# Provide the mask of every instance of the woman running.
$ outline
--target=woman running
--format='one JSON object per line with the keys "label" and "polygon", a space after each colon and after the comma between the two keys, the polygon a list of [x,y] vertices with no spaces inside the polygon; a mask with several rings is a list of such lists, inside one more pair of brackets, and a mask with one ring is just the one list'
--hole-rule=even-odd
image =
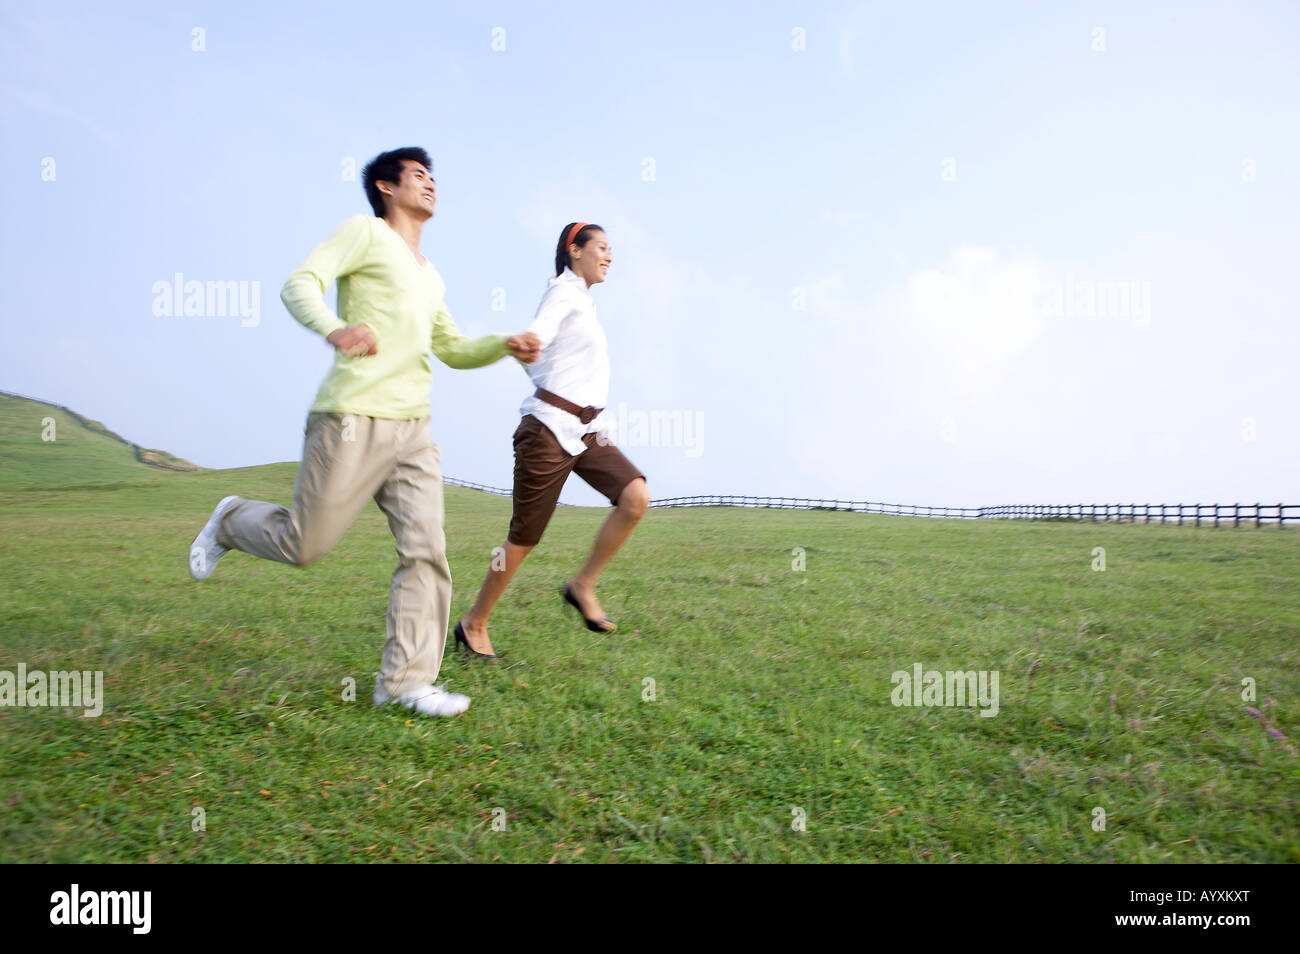
{"label": "woman running", "polygon": [[598,416],[607,402],[610,372],[605,339],[589,287],[604,281],[612,256],[605,231],[595,224],[571,223],[560,233],[555,259],[556,277],[550,280],[529,330],[540,339],[541,357],[525,369],[536,389],[521,405],[522,420],[513,437],[515,458],[512,519],[504,548],[504,566],[494,557],[473,607],[457,624],[454,631],[458,646],[471,657],[496,659],[488,634],[488,617],[521,563],[542,537],[569,473],[574,472],[613,503],[614,509],[600,529],[585,565],[560,590],[565,601],[577,609],[590,631],[609,632],[617,628],[600,607],[595,590],[602,571],[629,536],[649,505],[645,476],[601,433]]}

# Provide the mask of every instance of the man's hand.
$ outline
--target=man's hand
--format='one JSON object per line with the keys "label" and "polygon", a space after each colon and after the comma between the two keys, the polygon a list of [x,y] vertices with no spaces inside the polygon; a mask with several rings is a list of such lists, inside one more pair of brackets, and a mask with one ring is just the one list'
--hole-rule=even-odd
{"label": "man's hand", "polygon": [[540,339],[532,332],[509,336],[506,345],[511,355],[526,364],[533,364],[540,355],[541,347]]}
{"label": "man's hand", "polygon": [[326,340],[337,349],[351,357],[367,356],[377,353],[377,343],[371,330],[366,325],[353,325],[338,330],[327,336]]}

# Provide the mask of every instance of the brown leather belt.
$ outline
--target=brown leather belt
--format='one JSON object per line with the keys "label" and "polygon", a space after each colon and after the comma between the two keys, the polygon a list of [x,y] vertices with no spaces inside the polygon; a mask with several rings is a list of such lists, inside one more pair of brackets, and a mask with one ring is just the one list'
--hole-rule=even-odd
{"label": "brown leather belt", "polygon": [[589,423],[604,409],[591,406],[581,407],[555,394],[539,387],[534,393],[537,398],[577,417],[584,425]]}

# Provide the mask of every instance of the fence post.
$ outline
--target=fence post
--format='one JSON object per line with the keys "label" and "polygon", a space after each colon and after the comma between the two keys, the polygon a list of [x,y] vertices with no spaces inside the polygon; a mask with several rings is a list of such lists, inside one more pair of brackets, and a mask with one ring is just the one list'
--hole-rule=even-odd
{"label": "fence post", "polygon": [[1258,501],[1255,505],[1255,512],[1254,525],[1257,529],[1260,525],[1260,504]]}
{"label": "fence post", "polygon": [[1278,508],[1278,517],[1279,529],[1283,529],[1283,504],[1279,501]]}

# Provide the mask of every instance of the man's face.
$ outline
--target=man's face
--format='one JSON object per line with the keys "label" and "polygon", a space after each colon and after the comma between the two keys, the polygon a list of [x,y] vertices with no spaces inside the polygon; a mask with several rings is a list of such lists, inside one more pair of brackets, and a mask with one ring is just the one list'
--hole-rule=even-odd
{"label": "man's face", "polygon": [[416,160],[402,160],[402,170],[399,181],[394,189],[393,183],[382,182],[378,184],[380,189],[387,197],[387,208],[391,211],[400,208],[418,218],[427,219],[433,215],[437,199],[435,183],[429,171]]}

